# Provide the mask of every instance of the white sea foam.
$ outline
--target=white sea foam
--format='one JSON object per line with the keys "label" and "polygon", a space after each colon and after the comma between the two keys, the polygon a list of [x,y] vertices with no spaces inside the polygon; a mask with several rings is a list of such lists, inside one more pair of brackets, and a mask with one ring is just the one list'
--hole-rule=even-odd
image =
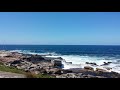
{"label": "white sea foam", "polygon": [[[108,71],[112,71],[120,73],[120,62],[118,62],[117,58],[115,61],[115,58],[106,57],[102,57],[88,56],[73,55],[61,55],[54,52],[39,53],[35,53],[27,50],[13,50],[13,51],[26,54],[33,54],[44,55],[48,55],[45,57],[62,57],[64,60],[65,58],[65,60],[66,62],[65,62],[64,61],[62,62],[64,66],[63,70],[64,69],[77,68],[84,68],[84,66],[92,66],[94,69],[99,68],[107,70],[106,68],[108,67],[113,69]],[[93,63],[95,63],[99,66],[94,66],[86,64],[86,62]],[[103,66],[100,66],[104,64],[104,62],[113,62],[111,64]],[[73,64],[70,64],[66,63],[67,62],[73,62],[71,63]]]}
{"label": "white sea foam", "polygon": [[[94,68],[95,71],[97,69],[95,68],[100,68],[108,71],[109,72],[113,71],[116,72],[120,73],[120,62],[117,61],[119,60],[115,60],[111,58],[109,58],[109,59],[105,57],[98,57],[86,56],[72,55],[59,55],[57,56],[47,56],[50,57],[63,57],[61,58],[65,59],[66,63],[65,61],[64,63],[63,61],[64,68],[63,69],[78,68],[84,68],[84,66],[90,66]],[[85,63],[87,62],[91,63],[95,63],[99,66],[97,66],[93,65],[95,66],[88,64]],[[111,64],[107,65],[103,65],[104,63],[105,62],[113,62]],[[73,62],[71,63],[73,64],[68,64],[66,62]],[[113,68],[111,70],[107,70],[107,68]]]}
{"label": "white sea foam", "polygon": [[10,50],[10,52],[15,52],[22,53],[22,50]]}

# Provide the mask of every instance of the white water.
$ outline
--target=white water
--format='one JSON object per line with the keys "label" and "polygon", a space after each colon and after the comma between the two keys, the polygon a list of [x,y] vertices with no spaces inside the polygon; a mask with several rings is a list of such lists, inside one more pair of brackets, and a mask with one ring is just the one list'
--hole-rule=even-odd
{"label": "white water", "polygon": [[[45,57],[62,57],[64,60],[65,58],[65,60],[66,62],[65,62],[64,61],[62,62],[64,66],[63,70],[64,69],[77,68],[84,68],[84,66],[90,66],[94,68],[94,69],[99,68],[107,70],[106,68],[108,67],[113,69],[108,71],[112,71],[120,73],[120,61],[119,63],[117,58],[115,61],[115,58],[109,58],[108,60],[108,57],[97,57],[93,56],[95,57],[90,56],[86,56],[74,55],[59,55],[54,52],[52,53],[49,52],[45,53],[34,53],[29,51],[23,50],[25,51],[18,50],[14,50],[10,52],[17,52],[27,54],[33,54],[44,55],[48,55]],[[85,63],[87,62],[91,63],[95,63],[99,66],[92,66]],[[112,62],[111,64],[104,66],[100,66],[103,64],[105,63],[103,62]],[[71,63],[73,64],[70,64],[66,63],[67,62],[73,62]],[[50,54],[52,55],[49,55]]]}

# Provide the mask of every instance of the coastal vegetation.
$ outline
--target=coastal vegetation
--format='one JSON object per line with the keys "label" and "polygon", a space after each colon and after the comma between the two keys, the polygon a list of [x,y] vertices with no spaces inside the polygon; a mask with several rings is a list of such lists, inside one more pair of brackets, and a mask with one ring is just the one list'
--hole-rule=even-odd
{"label": "coastal vegetation", "polygon": [[20,74],[24,74],[27,78],[53,78],[55,77],[49,75],[43,74],[45,75],[41,74],[35,74],[30,72],[26,72],[23,70],[21,70],[11,66],[5,66],[1,61],[0,63],[0,71],[8,72]]}

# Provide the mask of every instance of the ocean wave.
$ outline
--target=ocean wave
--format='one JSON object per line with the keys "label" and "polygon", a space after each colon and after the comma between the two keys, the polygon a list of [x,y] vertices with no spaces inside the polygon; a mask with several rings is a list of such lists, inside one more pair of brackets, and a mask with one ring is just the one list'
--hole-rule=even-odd
{"label": "ocean wave", "polygon": [[[100,68],[105,70],[109,72],[113,71],[116,72],[120,73],[120,60],[118,59],[116,59],[112,57],[98,57],[92,56],[94,57],[89,56],[85,56],[73,55],[62,55],[57,57],[63,57],[61,58],[65,59],[66,62],[72,62],[72,64],[68,64],[64,62],[63,61],[64,68],[63,69],[78,68],[84,68],[86,66],[90,66],[94,68],[95,71],[97,69],[95,68]],[[97,65],[86,64],[86,62],[92,63],[96,63]],[[111,62],[111,63],[107,65],[103,65],[104,63],[105,62]],[[113,68],[110,70],[106,69],[108,68]]]}
{"label": "ocean wave", "polygon": [[12,50],[9,52],[16,52],[26,54],[30,54],[37,55],[35,54],[40,55],[46,55],[50,56],[48,55],[52,56],[56,56],[61,55],[56,53],[57,52],[49,52],[39,53],[41,52],[37,53],[31,50]]}

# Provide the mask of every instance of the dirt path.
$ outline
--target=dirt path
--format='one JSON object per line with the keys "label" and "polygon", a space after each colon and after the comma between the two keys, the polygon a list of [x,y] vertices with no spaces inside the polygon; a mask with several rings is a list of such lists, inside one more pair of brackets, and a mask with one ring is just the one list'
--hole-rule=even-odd
{"label": "dirt path", "polygon": [[22,74],[18,74],[9,72],[6,72],[0,71],[0,78],[26,78],[26,76]]}

